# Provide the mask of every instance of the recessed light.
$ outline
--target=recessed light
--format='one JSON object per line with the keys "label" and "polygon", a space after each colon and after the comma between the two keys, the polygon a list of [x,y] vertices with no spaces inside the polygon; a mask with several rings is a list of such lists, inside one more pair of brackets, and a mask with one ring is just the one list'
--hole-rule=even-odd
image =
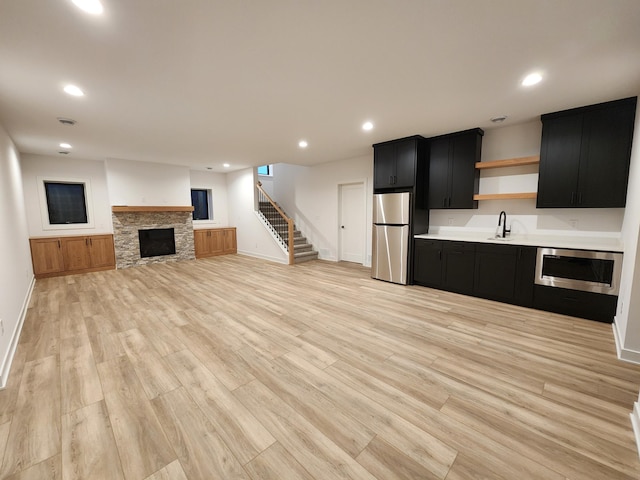
{"label": "recessed light", "polygon": [[211,170],[214,168],[210,167],[206,167],[207,170]]}
{"label": "recessed light", "polygon": [[99,14],[103,13],[103,6],[99,0],[71,0],[75,5],[84,11],[91,14]]}
{"label": "recessed light", "polygon": [[305,140],[300,140],[298,144],[299,147],[302,148],[307,148],[308,144],[309,143]]}
{"label": "recessed light", "polygon": [[58,153],[62,155],[66,155],[70,153],[67,151],[59,151]]}
{"label": "recessed light", "polygon": [[531,73],[524,78],[522,82],[523,87],[524,86],[532,86],[538,83],[542,80],[542,75],[539,73]]}
{"label": "recessed light", "polygon": [[78,87],[74,85],[69,84],[64,87],[64,91],[68,94],[74,96],[84,96],[84,92]]}
{"label": "recessed light", "polygon": [[64,148],[68,148],[66,149],[72,148],[70,144],[68,143],[61,143],[60,142],[59,147]]}
{"label": "recessed light", "polygon": [[369,121],[367,121],[362,125],[362,129],[366,131],[372,130],[373,128],[373,123]]}
{"label": "recessed light", "polygon": [[499,116],[493,117],[489,120],[494,123],[502,123],[508,117],[505,115],[501,115]]}
{"label": "recessed light", "polygon": [[61,124],[71,126],[75,125],[77,123],[75,120],[68,118],[61,117],[57,117],[57,119]]}
{"label": "recessed light", "polygon": [[225,168],[229,168],[230,166],[230,164],[226,163],[224,163],[223,166]]}

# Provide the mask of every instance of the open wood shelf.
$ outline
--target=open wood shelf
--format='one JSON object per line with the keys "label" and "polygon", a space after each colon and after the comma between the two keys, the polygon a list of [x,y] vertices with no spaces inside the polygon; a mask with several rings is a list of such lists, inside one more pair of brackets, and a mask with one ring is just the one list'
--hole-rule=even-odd
{"label": "open wood shelf", "polygon": [[499,160],[496,161],[480,162],[475,163],[475,168],[479,169],[500,168],[519,166],[526,165],[539,164],[540,158],[537,154],[536,156],[532,156]]}
{"label": "open wood shelf", "polygon": [[521,192],[523,193],[518,193],[484,194],[475,194],[473,198],[475,200],[495,200],[518,199],[537,199],[537,192]]}
{"label": "open wood shelf", "polygon": [[192,212],[195,208],[192,206],[112,206],[112,212],[115,213],[140,212]]}

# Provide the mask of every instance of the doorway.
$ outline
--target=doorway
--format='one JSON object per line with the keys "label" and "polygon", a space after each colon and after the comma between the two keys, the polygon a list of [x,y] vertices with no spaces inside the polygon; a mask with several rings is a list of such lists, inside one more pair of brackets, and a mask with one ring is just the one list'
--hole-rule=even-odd
{"label": "doorway", "polygon": [[366,202],[364,182],[339,184],[339,256],[338,260],[364,264],[365,254],[366,232],[365,224],[366,220]]}

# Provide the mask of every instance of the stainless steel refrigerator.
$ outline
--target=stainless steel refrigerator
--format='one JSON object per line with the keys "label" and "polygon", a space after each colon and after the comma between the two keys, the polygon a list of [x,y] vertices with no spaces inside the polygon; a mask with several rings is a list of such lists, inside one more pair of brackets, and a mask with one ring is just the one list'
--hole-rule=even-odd
{"label": "stainless steel refrigerator", "polygon": [[409,249],[410,217],[410,192],[398,193],[374,194],[373,203],[373,221],[372,274],[373,278],[400,284],[407,284],[407,269]]}

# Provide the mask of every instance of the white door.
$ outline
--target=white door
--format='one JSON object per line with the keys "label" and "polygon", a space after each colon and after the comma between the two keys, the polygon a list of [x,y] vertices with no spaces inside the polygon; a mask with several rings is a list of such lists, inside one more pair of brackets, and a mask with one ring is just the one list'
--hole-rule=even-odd
{"label": "white door", "polygon": [[364,264],[365,253],[366,231],[365,227],[366,217],[366,203],[364,183],[351,183],[339,185],[339,206],[340,210],[339,215],[339,260],[359,263]]}

